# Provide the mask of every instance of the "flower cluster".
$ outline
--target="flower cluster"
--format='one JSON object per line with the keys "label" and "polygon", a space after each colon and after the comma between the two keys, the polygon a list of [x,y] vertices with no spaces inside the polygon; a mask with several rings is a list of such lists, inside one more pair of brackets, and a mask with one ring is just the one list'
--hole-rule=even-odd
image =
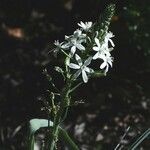
{"label": "flower cluster", "polygon": [[95,60],[102,60],[100,65],[100,69],[104,71],[105,75],[108,71],[110,66],[112,68],[113,58],[111,55],[111,52],[115,46],[111,38],[115,37],[114,36],[111,32],[105,31],[102,37],[100,36],[99,31],[94,31],[94,26],[96,25],[91,22],[87,22],[83,23],[82,21],[77,25],[81,28],[74,31],[73,35],[67,36],[65,36],[65,41],[60,43],[58,42],[60,41],[55,41],[54,45],[57,47],[54,49],[54,53],[63,52],[67,57],[69,61],[67,61],[66,65],[70,68],[76,70],[76,72],[72,75],[72,79],[74,79],[78,78],[81,73],[83,81],[86,83],[88,82],[88,77],[95,72],[94,71],[94,70],[88,66]]}

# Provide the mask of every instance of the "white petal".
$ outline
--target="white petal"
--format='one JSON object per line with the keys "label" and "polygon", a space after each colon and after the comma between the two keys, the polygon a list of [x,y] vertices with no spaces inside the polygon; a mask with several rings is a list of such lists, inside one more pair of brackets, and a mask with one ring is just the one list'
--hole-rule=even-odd
{"label": "white petal", "polygon": [[114,37],[113,33],[110,31],[107,33],[109,38],[110,38]]}
{"label": "white petal", "polygon": [[104,49],[104,53],[108,56],[106,57],[109,57],[112,55],[110,53],[107,49],[105,51]]}
{"label": "white petal", "polygon": [[94,52],[95,51],[99,51],[99,47],[93,47]]}
{"label": "white petal", "polygon": [[71,62],[68,66],[73,69],[80,69],[80,66],[76,64],[72,63]]}
{"label": "white petal", "polygon": [[110,39],[109,40],[110,42],[113,47],[115,46],[113,41]]}
{"label": "white petal", "polygon": [[106,55],[102,54],[98,56],[100,57],[98,58],[104,59],[102,60],[106,62],[106,58],[107,60]]}
{"label": "white petal", "polygon": [[82,61],[79,55],[75,54],[75,58],[79,65],[80,66],[82,66]]}
{"label": "white petal", "polygon": [[112,68],[112,62],[111,61],[107,62],[109,63]]}
{"label": "white petal", "polygon": [[70,47],[70,43],[65,43],[67,44],[63,44],[61,47],[62,49],[66,49]]}
{"label": "white petal", "polygon": [[65,63],[68,67],[70,63],[70,58],[68,57],[67,56]]}
{"label": "white petal", "polygon": [[84,35],[82,34],[84,36],[79,37],[81,38],[79,42],[78,40],[78,43],[86,43],[86,40]]}
{"label": "white petal", "polygon": [[73,56],[76,51],[76,47],[74,46],[72,46],[71,51],[71,55]]}
{"label": "white petal", "polygon": [[73,76],[74,80],[75,79],[81,74],[81,69],[77,71]]}
{"label": "white petal", "polygon": [[75,46],[80,50],[85,50],[85,47],[84,46],[80,44],[76,44]]}
{"label": "white petal", "polygon": [[87,37],[90,42],[91,42],[91,41],[90,37]]}
{"label": "white petal", "polygon": [[65,40],[69,39],[70,37],[66,35],[65,36]]}
{"label": "white petal", "polygon": [[83,69],[82,71],[82,77],[84,82],[87,83],[88,82],[88,78],[86,73]]}
{"label": "white petal", "polygon": [[74,32],[74,37],[77,38],[82,34],[82,31],[78,29],[75,31]]}
{"label": "white petal", "polygon": [[91,63],[92,57],[89,57],[85,60],[84,65],[85,66],[87,66]]}
{"label": "white petal", "polygon": [[93,73],[94,71],[94,70],[88,67],[85,67],[84,70],[89,73]]}
{"label": "white petal", "polygon": [[105,70],[105,74],[108,72],[109,66],[107,65]]}
{"label": "white petal", "polygon": [[60,44],[58,40],[55,40],[54,43],[55,46],[58,46]]}
{"label": "white petal", "polygon": [[86,27],[86,24],[82,22],[82,27],[85,31]]}
{"label": "white petal", "polygon": [[108,45],[108,41],[104,41],[101,47],[103,50],[109,50]]}
{"label": "white petal", "polygon": [[111,57],[110,60],[108,62],[112,68],[112,64],[113,60]]}
{"label": "white petal", "polygon": [[92,22],[88,22],[88,26],[91,27],[92,26]]}
{"label": "white petal", "polygon": [[84,23],[81,21],[82,22],[78,23],[79,26],[84,29],[86,27]]}
{"label": "white petal", "polygon": [[97,30],[96,32],[96,37],[98,37],[98,33],[99,34]]}
{"label": "white petal", "polygon": [[81,27],[81,22],[79,23],[76,24]]}
{"label": "white petal", "polygon": [[111,52],[114,48],[112,46],[110,49],[109,47],[109,52]]}
{"label": "white petal", "polygon": [[87,22],[83,23],[82,21],[79,23],[78,24],[83,30],[88,31],[92,26],[92,22]]}
{"label": "white petal", "polygon": [[99,58],[99,52],[98,52],[93,56],[93,60],[95,60]]}
{"label": "white petal", "polygon": [[107,65],[108,64],[104,61],[100,66],[100,69],[104,69]]}
{"label": "white petal", "polygon": [[95,38],[95,43],[96,43],[98,47],[100,47],[100,43],[98,38]]}
{"label": "white petal", "polygon": [[90,73],[90,68],[89,67],[85,67],[84,70],[85,71],[89,73]]}

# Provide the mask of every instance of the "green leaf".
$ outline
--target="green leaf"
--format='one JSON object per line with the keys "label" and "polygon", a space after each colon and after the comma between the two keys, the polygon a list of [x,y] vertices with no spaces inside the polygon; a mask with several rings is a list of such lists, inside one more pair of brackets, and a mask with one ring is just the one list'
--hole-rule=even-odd
{"label": "green leaf", "polygon": [[78,146],[73,142],[75,141],[73,141],[65,130],[61,128],[59,128],[59,136],[68,146],[71,150],[79,150]]}
{"label": "green leaf", "polygon": [[28,150],[34,150],[34,145],[35,141],[34,134],[30,134],[32,135],[29,135],[29,141],[28,146]]}
{"label": "green leaf", "polygon": [[147,138],[150,134],[150,128],[146,130],[134,143],[130,146],[129,150],[134,150]]}
{"label": "green leaf", "polygon": [[[51,121],[47,122],[49,121],[46,119],[33,119],[29,121],[30,134],[29,137],[29,150],[34,150],[34,141],[35,143],[34,133],[38,130],[43,127],[48,127],[48,126],[52,127],[53,126],[53,122]],[[61,138],[68,146],[70,148],[73,150],[79,150],[79,149],[75,143],[73,141],[65,130],[60,127],[59,128],[59,138]]]}
{"label": "green leaf", "polygon": [[31,119],[29,122],[29,138],[28,149],[30,150],[34,150],[34,146],[35,140],[34,133],[38,130],[43,127],[46,127],[51,126],[49,127],[53,126],[53,122],[50,121],[45,119]]}
{"label": "green leaf", "polygon": [[51,128],[53,126],[53,122],[51,121],[46,120],[48,119],[31,119],[29,122],[30,134],[33,134],[38,130],[43,127],[48,127],[48,124]]}
{"label": "green leaf", "polygon": [[69,93],[73,92],[73,91],[79,87],[83,82],[81,82],[79,83],[70,90]]}

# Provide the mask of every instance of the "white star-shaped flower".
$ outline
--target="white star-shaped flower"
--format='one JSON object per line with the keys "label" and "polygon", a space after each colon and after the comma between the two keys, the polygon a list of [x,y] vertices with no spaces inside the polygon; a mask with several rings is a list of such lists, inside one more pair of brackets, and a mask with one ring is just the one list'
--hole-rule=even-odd
{"label": "white star-shaped flower", "polygon": [[57,54],[59,51],[59,50],[63,49],[67,49],[69,47],[63,43],[65,42],[61,42],[61,44],[57,39],[54,43],[55,47],[56,46],[53,50],[53,51],[56,56]]}
{"label": "white star-shaped flower", "polygon": [[93,57],[94,60],[100,58],[104,55],[106,54],[106,55],[110,56],[110,50],[105,43],[101,44],[100,43],[99,39],[97,38],[95,38],[95,42],[97,46],[95,46],[94,45],[93,50],[97,52]]}
{"label": "white star-shaped flower", "polygon": [[78,48],[80,51],[84,51],[85,49],[85,47],[81,44],[84,43],[85,43],[86,39],[86,35],[81,33],[83,32],[80,30],[76,30],[72,36],[65,36],[65,39],[69,42],[65,44],[67,47],[71,47],[71,55],[72,57],[75,53]]}
{"label": "white star-shaped flower", "polygon": [[114,37],[113,33],[111,32],[107,32],[104,39],[105,45],[106,43],[108,48],[108,43],[110,42],[112,47],[116,46],[114,44],[114,43],[111,38]]}
{"label": "white star-shaped flower", "polygon": [[83,30],[87,32],[90,31],[91,28],[93,23],[91,22],[87,22],[83,23],[82,20],[79,24],[78,22],[78,26],[80,26]]}
{"label": "white star-shaped flower", "polygon": [[89,74],[94,72],[93,69],[92,69],[88,67],[87,66],[91,63],[92,57],[87,58],[84,63],[82,61],[79,55],[75,54],[75,58],[78,64],[72,63],[68,64],[69,67],[73,69],[77,69],[78,70],[73,76],[74,80],[75,79],[81,74],[82,74],[82,78],[85,83],[89,82],[88,81],[88,79],[87,72]]}
{"label": "white star-shaped flower", "polygon": [[112,57],[109,55],[102,55],[101,58],[103,59],[103,63],[100,65],[100,69],[104,69],[105,67],[105,73],[107,73],[110,65],[112,68],[113,57]]}
{"label": "white star-shaped flower", "polygon": [[63,43],[65,42],[61,42],[61,44],[57,39],[54,43],[54,45],[57,47],[55,48],[64,49],[69,48]]}

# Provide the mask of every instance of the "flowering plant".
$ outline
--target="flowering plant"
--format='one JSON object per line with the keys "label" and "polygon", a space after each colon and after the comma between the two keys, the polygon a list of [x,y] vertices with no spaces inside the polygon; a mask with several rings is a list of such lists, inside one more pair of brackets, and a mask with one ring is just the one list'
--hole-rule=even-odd
{"label": "flowering plant", "polygon": [[[42,127],[48,127],[48,134],[48,144],[46,144],[45,148],[51,150],[57,149],[56,148],[59,137],[63,137],[63,138],[71,149],[75,150],[79,149],[77,145],[73,142],[65,130],[61,128],[60,124],[64,121],[68,113],[68,108],[71,107],[71,93],[79,86],[83,83],[87,83],[91,77],[96,77],[105,76],[109,70],[110,67],[112,67],[113,59],[111,52],[114,48],[114,44],[112,40],[114,36],[112,32],[108,31],[109,24],[114,13],[114,7],[116,7],[112,4],[105,9],[104,17],[95,23],[89,22],[82,22],[78,23],[79,28],[74,31],[73,35],[65,36],[65,40],[63,42],[59,42],[58,40],[54,42],[54,48],[52,51],[55,57],[59,57],[60,54],[63,57],[64,63],[62,68],[57,66],[55,69],[57,72],[61,73],[64,80],[64,87],[60,90],[56,87],[52,80],[51,76],[47,72],[47,70],[44,71],[54,89],[54,92],[49,92],[50,96],[50,101],[47,101],[44,108],[48,114],[48,119],[46,120],[41,119],[41,120],[37,119],[31,120],[30,123],[31,134],[30,135],[30,149],[33,149],[34,133],[37,130]],[[99,68],[92,67],[98,62],[99,62]],[[59,96],[60,100],[59,101],[55,100],[56,96]]]}
{"label": "flowering plant", "polygon": [[[115,36],[111,33],[113,32],[108,32],[107,30],[103,31],[103,39],[100,35],[100,32],[97,30],[95,30],[97,24],[93,24],[92,22],[87,22],[83,23],[82,20],[79,24],[78,22],[79,27],[81,27],[81,28],[74,31],[73,35],[67,36],[65,36],[65,41],[60,43],[58,42],[60,41],[55,41],[55,49],[53,49],[55,55],[56,57],[56,53],[60,53],[61,52],[65,54],[66,58],[66,63],[65,61],[66,66],[72,69],[78,70],[74,75],[72,70],[71,72],[70,70],[70,75],[73,75],[69,78],[76,80],[80,75],[82,72],[82,78],[84,83],[88,83],[88,79],[93,73],[94,75],[94,69],[92,69],[88,67],[94,60],[98,59],[102,60],[102,63],[100,63],[100,68],[99,70],[105,74],[108,72],[110,65],[112,68],[113,57],[111,57],[111,52],[115,46],[111,38]],[[72,63],[72,62],[76,61],[79,64]],[[84,61],[84,63],[81,62]]]}

